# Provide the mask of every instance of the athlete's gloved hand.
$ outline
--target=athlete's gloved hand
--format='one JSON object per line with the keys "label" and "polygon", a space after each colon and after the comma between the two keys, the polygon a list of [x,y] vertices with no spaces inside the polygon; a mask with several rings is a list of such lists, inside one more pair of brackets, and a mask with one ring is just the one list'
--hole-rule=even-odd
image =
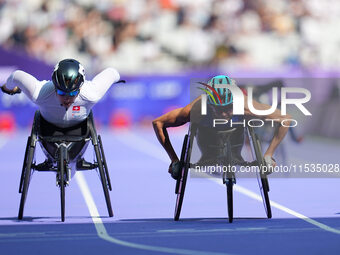
{"label": "athlete's gloved hand", "polygon": [[181,170],[181,166],[180,161],[174,161],[170,164],[169,168],[169,172],[171,175],[173,179],[177,180],[179,177]]}
{"label": "athlete's gloved hand", "polygon": [[264,159],[266,164],[268,168],[269,169],[265,172],[268,174],[272,173],[273,172],[273,168],[276,166],[276,162],[274,158],[270,156],[264,156]]}
{"label": "athlete's gloved hand", "polygon": [[18,87],[16,87],[11,90],[6,87],[6,84],[5,84],[2,86],[1,87],[2,92],[7,94],[12,95],[21,93],[21,89]]}
{"label": "athlete's gloved hand", "polygon": [[267,165],[275,167],[276,166],[276,162],[274,158],[270,156],[264,156],[265,161]]}

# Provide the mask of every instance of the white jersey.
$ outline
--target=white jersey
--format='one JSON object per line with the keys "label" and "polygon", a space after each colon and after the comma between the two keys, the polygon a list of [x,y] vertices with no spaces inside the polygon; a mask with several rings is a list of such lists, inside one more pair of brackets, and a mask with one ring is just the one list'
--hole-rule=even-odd
{"label": "white jersey", "polygon": [[79,94],[72,105],[67,109],[63,106],[61,104],[56,94],[54,85],[52,81],[39,81],[31,75],[25,72],[18,70],[12,73],[7,80],[6,86],[8,89],[12,89],[17,86],[27,95],[30,100],[38,106],[42,116],[49,122],[59,127],[64,128],[73,126],[81,122],[87,118],[93,106],[102,98],[113,83],[119,81],[120,77],[118,71],[113,68],[107,68],[96,76],[90,81],[85,81],[82,86]]}

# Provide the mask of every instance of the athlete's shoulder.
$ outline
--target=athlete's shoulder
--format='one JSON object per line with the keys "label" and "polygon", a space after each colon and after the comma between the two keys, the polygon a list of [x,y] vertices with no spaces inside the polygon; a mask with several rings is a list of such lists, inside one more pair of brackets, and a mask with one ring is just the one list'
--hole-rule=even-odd
{"label": "athlete's shoulder", "polygon": [[44,80],[43,81],[39,81],[39,83],[40,89],[36,90],[36,94],[35,97],[37,102],[40,102],[48,100],[50,97],[55,95],[55,89],[54,85],[52,81]]}
{"label": "athlete's shoulder", "polygon": [[98,101],[98,97],[96,93],[96,84],[89,80],[85,80],[83,85],[81,86],[79,95],[78,96],[79,99],[86,103],[95,103]]}

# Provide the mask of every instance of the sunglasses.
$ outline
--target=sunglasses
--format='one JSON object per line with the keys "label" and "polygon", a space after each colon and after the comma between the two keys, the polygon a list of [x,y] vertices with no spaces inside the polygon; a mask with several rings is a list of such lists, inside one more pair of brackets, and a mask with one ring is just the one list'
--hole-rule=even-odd
{"label": "sunglasses", "polygon": [[79,90],[74,91],[70,92],[65,92],[61,90],[57,89],[56,91],[58,95],[63,96],[67,96],[65,95],[72,97],[77,96],[79,94]]}

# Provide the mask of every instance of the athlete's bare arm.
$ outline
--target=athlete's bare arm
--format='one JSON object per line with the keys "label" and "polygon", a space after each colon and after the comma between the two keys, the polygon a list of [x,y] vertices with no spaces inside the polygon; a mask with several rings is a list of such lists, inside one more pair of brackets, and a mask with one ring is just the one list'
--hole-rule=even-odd
{"label": "athlete's bare arm", "polygon": [[192,107],[199,99],[199,97],[185,107],[176,109],[169,112],[157,118],[153,122],[153,127],[157,137],[159,141],[167,153],[172,162],[175,162],[179,160],[177,155],[173,148],[171,143],[169,137],[167,130],[168,127],[175,127],[183,125],[190,122],[190,114]]}
{"label": "athlete's bare arm", "polygon": [[[250,116],[252,116],[263,119],[269,119],[273,120],[274,123],[278,123],[275,127],[274,135],[270,143],[268,148],[264,154],[265,157],[268,156],[272,157],[276,149],[281,142],[285,136],[289,128],[290,127],[285,127],[290,125],[290,121],[291,117],[289,114],[283,115],[279,109],[277,109],[271,114],[263,116],[261,115],[257,115],[253,113],[251,113],[247,104],[247,98],[245,95],[245,115]],[[264,110],[272,108],[269,105],[260,103],[254,100],[253,101],[253,105],[255,109],[260,110]],[[281,123],[284,119],[288,121],[285,121],[285,126],[282,126]]]}

